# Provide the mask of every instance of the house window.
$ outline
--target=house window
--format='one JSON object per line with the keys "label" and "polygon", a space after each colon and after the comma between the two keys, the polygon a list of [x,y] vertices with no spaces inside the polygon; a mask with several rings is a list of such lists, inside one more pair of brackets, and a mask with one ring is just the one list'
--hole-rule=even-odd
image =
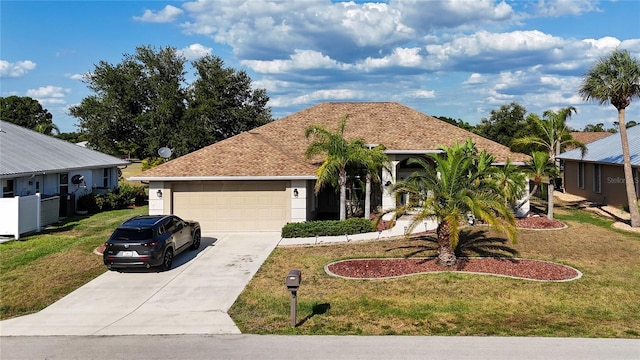
{"label": "house window", "polygon": [[593,191],[597,193],[601,193],[601,165],[599,164],[594,164],[593,183]]}
{"label": "house window", "polygon": [[109,188],[109,179],[110,169],[106,168],[104,169],[103,170],[103,182],[102,187],[105,188]]}
{"label": "house window", "polygon": [[578,172],[577,176],[578,180],[578,188],[583,189],[584,189],[584,163],[580,162],[578,164]]}
{"label": "house window", "polygon": [[3,192],[3,198],[10,198],[14,197],[14,180],[12,179],[4,179],[2,180]]}
{"label": "house window", "polygon": [[59,193],[62,194],[67,194],[69,193],[68,189],[69,185],[68,186],[69,180],[69,174],[67,173],[60,173],[59,176]]}

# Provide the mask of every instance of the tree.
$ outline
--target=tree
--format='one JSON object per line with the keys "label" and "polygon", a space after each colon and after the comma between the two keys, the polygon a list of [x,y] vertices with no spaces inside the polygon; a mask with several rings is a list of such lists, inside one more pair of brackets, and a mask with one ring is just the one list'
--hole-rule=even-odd
{"label": "tree", "polygon": [[340,220],[346,220],[346,198],[347,166],[361,166],[366,163],[371,158],[364,140],[358,138],[347,141],[344,137],[344,131],[348,117],[346,114],[340,121],[336,132],[332,132],[321,126],[316,125],[312,125],[305,129],[305,138],[314,137],[306,150],[305,155],[308,159],[318,155],[324,155],[325,158],[316,173],[318,178],[316,182],[315,189],[316,193],[320,191],[325,185],[337,184],[340,192]]}
{"label": "tree", "polygon": [[30,129],[49,135],[51,135],[53,130],[59,133],[57,126],[52,121],[52,114],[48,110],[43,108],[41,104],[36,100],[30,97],[19,97],[14,95],[7,97],[0,97],[0,119]]}
{"label": "tree", "polygon": [[[548,152],[538,151],[531,154],[531,159],[522,170],[528,176],[533,179],[534,185],[527,197],[518,205],[518,208],[522,207],[538,189],[539,185],[541,184],[544,177],[552,178],[558,175],[558,168],[551,162]],[[550,189],[547,194],[548,198],[548,211],[547,215],[549,219],[553,219],[553,193]]]}
{"label": "tree", "polygon": [[434,217],[437,221],[438,263],[452,267],[457,261],[455,250],[458,244],[461,223],[465,223],[469,214],[484,221],[496,230],[504,232],[514,243],[517,235],[514,214],[505,200],[504,192],[495,179],[496,167],[492,165],[494,158],[485,151],[479,152],[470,139],[462,145],[455,143],[453,147],[444,147],[444,154],[426,154],[433,164],[421,158],[411,158],[408,163],[418,164],[421,169],[391,187],[393,192],[405,192],[409,194],[409,201],[396,209],[394,217],[411,209],[417,212],[409,226],[408,233],[427,219]]}
{"label": "tree", "polygon": [[507,159],[504,165],[496,167],[497,171],[492,176],[497,183],[499,189],[502,189],[502,194],[504,197],[507,204],[515,204],[523,196],[525,189],[525,176],[519,166],[513,164],[510,159]]}
{"label": "tree", "polygon": [[502,105],[499,110],[492,110],[490,118],[483,118],[480,123],[476,127],[476,132],[482,136],[506,146],[510,146],[512,140],[517,132],[525,123],[526,108],[515,102],[508,105]]}
{"label": "tree", "polygon": [[632,227],[640,227],[640,213],[638,206],[633,177],[625,121],[625,111],[634,98],[640,98],[640,61],[632,57],[628,50],[614,50],[611,54],[600,59],[586,74],[578,91],[584,101],[596,101],[601,105],[609,103],[617,109],[618,115],[619,130],[621,139],[626,190],[629,206]]}
{"label": "tree", "polygon": [[514,145],[525,144],[534,144],[543,148],[547,151],[552,162],[559,166],[555,161],[555,157],[565,150],[567,146],[574,146],[581,149],[583,155],[587,148],[583,143],[573,138],[571,129],[566,124],[567,119],[576,111],[575,107],[570,106],[561,109],[557,112],[550,110],[545,111],[543,115],[544,119],[535,118],[534,121],[543,136],[526,136],[512,140]]}
{"label": "tree", "polygon": [[[134,149],[132,156],[139,158],[156,157],[159,147],[170,147],[175,155],[180,156],[270,121],[270,109],[266,107],[268,99],[263,89],[251,91],[251,81],[245,73],[223,68],[223,62],[216,57],[208,56],[195,61],[191,64],[196,71],[196,78],[192,84],[187,83],[185,66],[187,60],[171,47],[157,49],[147,46],[137,47],[135,54],[125,54],[121,63],[114,65],[101,60],[84,80],[93,93],[79,104],[70,108],[70,113],[79,119],[79,128],[93,149],[113,154]],[[224,131],[219,131],[222,123]]]}

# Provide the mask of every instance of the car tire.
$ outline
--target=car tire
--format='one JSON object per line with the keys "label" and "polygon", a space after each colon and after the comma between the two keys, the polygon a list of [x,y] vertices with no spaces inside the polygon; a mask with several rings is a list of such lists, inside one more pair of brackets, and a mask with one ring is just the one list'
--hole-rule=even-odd
{"label": "car tire", "polygon": [[164,254],[163,257],[163,261],[161,265],[161,270],[166,271],[170,270],[172,266],[173,256],[173,249],[171,248],[167,248],[169,249],[166,249]]}
{"label": "car tire", "polygon": [[193,236],[193,242],[190,248],[192,250],[196,250],[200,247],[201,241],[201,232],[200,230],[196,230]]}

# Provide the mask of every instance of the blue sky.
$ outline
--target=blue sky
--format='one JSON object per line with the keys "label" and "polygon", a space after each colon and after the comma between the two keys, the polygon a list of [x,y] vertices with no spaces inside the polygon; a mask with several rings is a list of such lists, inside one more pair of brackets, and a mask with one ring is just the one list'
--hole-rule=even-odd
{"label": "blue sky", "polygon": [[[279,118],[325,101],[396,101],[430,115],[457,117],[474,125],[502,105],[515,101],[536,113],[573,105],[579,110],[568,123],[580,130],[584,125],[602,123],[609,128],[617,118],[615,107],[584,103],[576,93],[582,77],[597,60],[616,48],[628,49],[635,58],[640,58],[640,1],[609,1],[555,0],[533,1],[451,0],[431,1],[395,0],[382,2],[278,1],[241,0],[189,1],[2,1],[0,7],[0,96],[29,96],[39,100],[53,115],[53,122],[64,132],[75,131],[76,119],[68,115],[68,108],[92,93],[81,80],[82,75],[91,72],[99,61],[117,64],[138,46],[175,47],[189,60],[208,54],[222,57],[226,66],[247,71],[255,86],[267,89],[274,118]],[[636,100],[627,110],[627,120],[640,121],[640,100]]]}

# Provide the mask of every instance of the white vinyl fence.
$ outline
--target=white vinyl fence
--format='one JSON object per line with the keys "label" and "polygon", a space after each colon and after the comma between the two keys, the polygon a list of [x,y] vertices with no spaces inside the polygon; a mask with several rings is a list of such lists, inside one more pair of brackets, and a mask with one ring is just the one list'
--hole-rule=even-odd
{"label": "white vinyl fence", "polygon": [[39,232],[42,227],[58,221],[58,217],[60,205],[60,196],[54,196],[42,200],[40,194],[26,196],[18,196],[11,198],[0,198],[0,236],[12,236],[17,240],[23,234],[31,232]]}

